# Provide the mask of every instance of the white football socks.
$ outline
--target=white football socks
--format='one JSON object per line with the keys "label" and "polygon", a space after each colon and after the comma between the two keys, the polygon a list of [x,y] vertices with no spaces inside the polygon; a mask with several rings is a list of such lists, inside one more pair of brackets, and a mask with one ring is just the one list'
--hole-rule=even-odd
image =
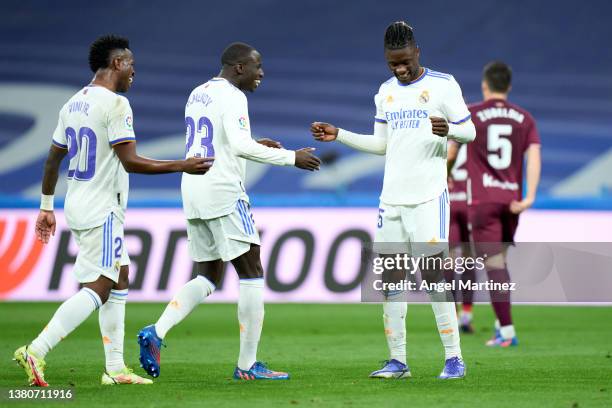
{"label": "white football socks", "polygon": [[264,299],[263,301],[264,281],[263,277],[256,279],[240,279],[238,307],[238,316],[240,331],[240,351],[238,361],[238,367],[243,370],[249,370],[256,361],[257,350],[262,330],[264,317]]}
{"label": "white football socks", "polygon": [[125,366],[123,356],[124,332],[125,310],[126,301],[128,293],[128,289],[119,290],[113,289],[110,293],[108,300],[99,310],[99,322],[103,343],[106,361],[106,371],[109,373],[122,370]]}
{"label": "white football socks", "polygon": [[82,288],[81,290],[61,304],[48,324],[34,341],[29,346],[36,356],[42,358],[63,339],[84,321],[88,318],[90,314],[102,305],[101,299],[96,292],[88,288]]}
{"label": "white football socks", "polygon": [[456,357],[461,358],[460,338],[455,303],[447,301],[447,293],[443,292],[432,291],[428,292],[440,337],[445,350],[445,359]]}
{"label": "white football socks", "polygon": [[407,302],[401,300],[405,299],[406,294],[403,290],[387,296],[386,300],[383,304],[383,308],[384,330],[390,354],[390,359],[394,359],[406,365],[406,324],[405,320],[407,311]]}
{"label": "white football socks", "polygon": [[505,325],[507,326],[502,326],[499,328],[501,337],[505,340],[509,340],[513,339],[516,335],[515,329],[513,325]]}
{"label": "white football socks", "polygon": [[171,328],[180,322],[198,305],[215,290],[215,285],[203,276],[199,275],[185,284],[174,297],[168,305],[155,325],[155,329],[158,336],[163,339]]}

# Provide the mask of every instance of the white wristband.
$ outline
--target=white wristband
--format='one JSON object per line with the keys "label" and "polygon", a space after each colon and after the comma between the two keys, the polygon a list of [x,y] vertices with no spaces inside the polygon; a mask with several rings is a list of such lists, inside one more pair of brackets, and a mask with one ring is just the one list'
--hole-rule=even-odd
{"label": "white wristband", "polygon": [[49,211],[53,211],[54,209],[54,195],[49,195],[41,194],[41,200],[40,209],[42,210]]}

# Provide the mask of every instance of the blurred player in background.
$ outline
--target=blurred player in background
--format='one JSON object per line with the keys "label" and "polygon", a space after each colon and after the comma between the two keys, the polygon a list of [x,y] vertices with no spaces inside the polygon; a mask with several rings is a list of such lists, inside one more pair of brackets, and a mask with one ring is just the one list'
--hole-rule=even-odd
{"label": "blurred player in background", "polygon": [[[483,102],[470,106],[470,110],[477,132],[476,140],[467,146],[468,194],[468,214],[476,255],[481,256],[486,253],[485,265],[489,279],[498,282],[510,282],[506,261],[507,245],[513,242],[520,214],[534,203],[541,170],[540,140],[534,119],[527,111],[507,101],[511,88],[512,72],[509,66],[502,62],[494,61],[484,67],[482,84]],[[497,317],[494,336],[486,345],[505,347],[518,344],[511,314],[510,291],[491,291],[492,307]],[[524,155],[527,159],[526,169],[527,191],[523,198],[523,177]]]}
{"label": "blurred player in background", "polygon": [[183,205],[186,216],[190,255],[197,265],[199,275],[184,286],[174,297],[156,323],[146,327],[138,334],[142,367],[154,378],[160,375],[160,360],[159,349],[169,330],[184,319],[190,312],[215,290],[222,278],[224,263],[230,261],[237,271],[240,281],[238,308],[238,316],[240,331],[240,351],[233,378],[244,380],[267,379],[289,379],[288,373],[271,371],[255,358],[264,320],[263,292],[264,288],[263,269],[260,259],[260,238],[250,211],[249,198],[245,190],[246,159],[264,163],[296,167],[312,171],[319,168],[320,160],[311,154],[312,147],[294,151],[282,149],[278,142],[267,139],[256,142],[251,136],[246,92],[254,92],[264,76],[260,54],[252,47],[243,43],[233,43],[226,48],[221,57],[222,69],[219,75],[194,89],[188,99],[185,110],[187,157],[215,157],[215,165],[205,177],[184,176],[182,182]]}
{"label": "blurred player in background", "polygon": [[[452,258],[463,257],[472,257],[469,232],[466,183],[467,177],[466,161],[467,157],[467,146],[452,140],[448,140],[448,180],[450,207],[449,245]],[[459,315],[459,326],[461,331],[469,334],[474,332],[472,321],[473,314],[472,307],[473,294],[471,290],[456,291],[457,296],[460,292],[461,308]],[[458,273],[459,279],[465,282],[475,282],[475,271],[471,262],[463,265],[461,273]],[[446,281],[454,280],[454,271],[447,271]]]}
{"label": "blurred player in background", "polygon": [[211,159],[197,158],[174,161],[161,161],[144,158],[136,154],[132,112],[128,99],[117,94],[128,92],[135,74],[133,56],[127,39],[111,35],[98,38],[90,47],[89,64],[95,75],[91,83],[79,91],[62,107],[45,166],[42,184],[41,210],[36,223],[36,237],[45,244],[54,235],[56,224],[53,208],[53,198],[61,161],[68,154],[69,163],[65,215],[79,248],[74,268],[74,274],[83,287],[58,308],[50,322],[33,342],[16,350],[14,354],[15,360],[25,369],[30,385],[48,387],[44,377],[46,354],[86,319],[94,310],[99,309],[99,320],[106,360],[105,372],[102,376],[102,384],[150,384],[151,380],[136,375],[124,365],[123,354],[125,304],[128,292],[129,258],[124,243],[124,216],[128,195],[128,172],[151,174],[178,172],[204,174],[211,165]]}
{"label": "blurred player in background", "polygon": [[[452,76],[420,66],[419,61],[420,50],[416,43],[412,28],[403,21],[389,25],[385,34],[384,45],[386,61],[394,76],[382,84],[375,98],[376,111],[373,135],[356,134],[326,123],[316,122],[311,125],[311,131],[316,140],[327,142],[337,140],[358,150],[386,156],[385,169],[375,244],[406,243],[414,257],[442,257],[447,247],[449,216],[448,207],[446,145],[449,138],[465,143],[475,139],[475,130],[458,84]],[[406,336],[405,319],[407,308],[405,291],[389,291],[383,304],[385,333],[391,356],[381,369],[370,373],[371,378],[405,378],[411,376],[406,360]],[[454,301],[443,294],[431,291],[429,295],[441,339],[445,349],[445,366],[439,378],[462,378],[465,374],[465,366],[461,356],[460,340]],[[429,282],[443,281],[442,270],[420,270]]]}

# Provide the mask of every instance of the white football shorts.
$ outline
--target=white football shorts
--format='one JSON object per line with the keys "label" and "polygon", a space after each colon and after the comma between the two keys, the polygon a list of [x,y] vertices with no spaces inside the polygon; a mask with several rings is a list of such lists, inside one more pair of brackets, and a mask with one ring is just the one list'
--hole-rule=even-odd
{"label": "white football shorts", "polygon": [[89,229],[83,230],[72,230],[75,239],[79,249],[73,272],[78,282],[85,283],[96,281],[100,275],[104,276],[118,283],[120,268],[122,266],[130,265],[130,260],[124,242],[124,228],[122,222],[111,212],[103,225]]}
{"label": "white football shorts", "polygon": [[230,261],[249,251],[252,244],[260,245],[260,238],[251,213],[249,204],[245,201],[239,199],[233,212],[224,216],[212,219],[187,219],[188,251],[195,262],[211,261],[221,259],[225,262]]}
{"label": "white football shorts", "polygon": [[387,254],[406,253],[415,256],[431,256],[448,250],[448,235],[450,215],[450,207],[447,189],[439,197],[426,202],[414,205],[390,205],[380,202],[377,227],[375,235],[374,252],[381,254]]}

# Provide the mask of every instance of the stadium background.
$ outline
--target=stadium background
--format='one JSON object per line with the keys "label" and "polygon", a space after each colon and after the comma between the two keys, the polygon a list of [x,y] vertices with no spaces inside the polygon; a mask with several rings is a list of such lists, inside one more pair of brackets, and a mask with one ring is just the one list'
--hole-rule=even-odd
{"label": "stadium background", "polygon": [[[189,90],[219,72],[219,54],[230,41],[248,41],[262,52],[266,76],[260,89],[248,97],[254,135],[279,139],[288,149],[314,145],[325,163],[320,172],[310,173],[292,169],[250,163],[248,184],[257,223],[263,232],[263,261],[277,287],[267,296],[273,301],[358,301],[358,278],[353,255],[361,240],[373,232],[384,158],[353,151],[340,144],[315,144],[308,133],[309,122],[321,119],[364,134],[372,129],[373,97],[380,83],[390,76],[382,56],[382,34],[388,22],[404,18],[413,25],[422,51],[421,64],[456,75],[468,103],[480,100],[481,66],[494,58],[508,61],[515,71],[512,100],[534,113],[543,143],[543,173],[536,204],[524,215],[518,238],[524,241],[608,241],[612,215],[612,98],[612,55],[600,52],[612,36],[612,27],[603,20],[612,10],[607,2],[586,2],[576,9],[567,2],[500,2],[422,3],[353,1],[349,2],[309,2],[244,1],[212,5],[206,2],[160,2],[112,1],[84,6],[81,2],[42,3],[33,1],[3,2],[0,35],[0,218],[3,265],[0,298],[28,300],[61,300],[77,288],[68,276],[76,250],[60,215],[58,235],[45,249],[33,241],[32,226],[38,203],[42,168],[61,104],[92,77],[87,65],[88,44],[101,33],[113,32],[128,36],[137,61],[135,83],[128,95],[134,111],[139,153],[156,158],[180,158],[184,153],[183,108]],[[126,239],[133,259],[132,299],[164,300],[191,275],[180,208],[180,175],[154,176],[132,175]],[[226,301],[235,299],[235,284],[229,283],[210,300]],[[329,263],[341,295],[325,284]],[[56,193],[60,205],[66,185],[62,173]]]}
{"label": "stadium background", "polygon": [[[408,384],[371,382],[366,376],[386,354],[379,305],[351,304],[359,301],[357,256],[360,241],[374,232],[384,159],[357,153],[338,144],[313,144],[307,130],[313,120],[325,120],[364,134],[372,129],[373,97],[380,83],[390,76],[383,59],[382,36],[387,23],[403,18],[414,26],[424,65],[457,77],[468,103],[480,100],[481,67],[493,58],[510,62],[515,74],[511,99],[534,113],[543,141],[543,174],[535,207],[523,215],[518,234],[519,241],[611,241],[612,221],[612,55],[609,51],[611,3],[603,1],[464,1],[460,2],[239,0],[231,2],[187,1],[110,1],[100,2],[9,0],[0,2],[0,331],[0,391],[25,385],[23,375],[9,360],[15,348],[31,339],[49,319],[59,303],[78,289],[70,273],[76,250],[59,209],[57,234],[46,248],[36,242],[33,235],[43,164],[61,105],[92,77],[87,64],[88,45],[100,34],[112,32],[128,36],[137,61],[135,83],[128,95],[134,111],[139,153],[156,158],[179,158],[184,152],[183,107],[190,89],[219,72],[219,55],[228,42],[247,41],[262,51],[266,77],[257,92],[248,97],[254,135],[275,138],[290,148],[314,145],[327,164],[317,173],[251,164],[248,185],[258,227],[262,230],[262,255],[267,281],[267,305],[260,357],[292,373],[292,381],[282,384],[240,384],[229,379],[238,350],[238,331],[235,319],[236,280],[230,271],[222,287],[207,302],[229,303],[201,306],[171,333],[164,355],[164,374],[152,389],[99,389],[102,355],[96,316],[92,316],[50,355],[47,379],[56,387],[75,387],[78,406],[229,406],[241,405],[374,406],[475,406],[610,406],[610,307],[521,306],[514,309],[521,346],[511,351],[485,349],[483,343],[490,336],[493,317],[489,305],[476,306],[476,335],[462,337],[463,354],[470,370],[466,381],[441,384],[436,379],[443,356],[429,305],[410,305],[408,322],[409,360],[415,377]],[[132,174],[126,241],[132,257],[130,300],[127,306],[125,361],[135,367],[138,350],[132,336],[159,314],[170,297],[193,273],[186,246],[177,175],[145,177]],[[66,184],[60,176],[56,204],[59,208]],[[307,305],[303,302],[335,302],[344,304]],[[577,265],[575,273],[589,272]]]}

